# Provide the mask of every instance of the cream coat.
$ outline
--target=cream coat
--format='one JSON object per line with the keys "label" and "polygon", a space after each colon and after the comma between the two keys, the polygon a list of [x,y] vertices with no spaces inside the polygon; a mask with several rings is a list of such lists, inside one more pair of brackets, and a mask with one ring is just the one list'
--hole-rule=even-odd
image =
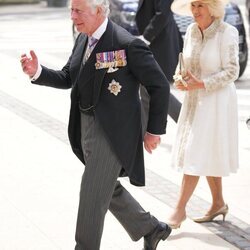
{"label": "cream coat", "polygon": [[176,168],[181,169],[185,174],[203,176],[226,176],[232,172],[236,172],[238,165],[238,128],[237,97],[234,82],[237,78],[239,73],[238,53],[238,32],[234,27],[219,20],[215,20],[204,32],[204,38],[196,23],[190,25],[185,36],[183,53],[185,65],[196,77],[203,80],[205,85],[205,89],[197,90],[186,92],[178,124],[176,139],[172,154],[172,165]]}

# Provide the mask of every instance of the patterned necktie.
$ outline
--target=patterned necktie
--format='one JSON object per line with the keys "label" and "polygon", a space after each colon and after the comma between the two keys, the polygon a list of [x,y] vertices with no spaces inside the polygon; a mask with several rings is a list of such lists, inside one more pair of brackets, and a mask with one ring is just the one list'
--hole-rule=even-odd
{"label": "patterned necktie", "polygon": [[88,46],[84,57],[84,61],[86,62],[90,56],[94,48],[98,41],[99,40],[93,37],[89,37]]}

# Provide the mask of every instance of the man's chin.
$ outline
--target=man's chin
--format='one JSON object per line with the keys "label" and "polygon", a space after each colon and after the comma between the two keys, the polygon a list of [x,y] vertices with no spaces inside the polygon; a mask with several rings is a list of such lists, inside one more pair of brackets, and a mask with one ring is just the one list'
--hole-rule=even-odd
{"label": "man's chin", "polygon": [[77,30],[79,33],[83,32],[82,28],[83,30],[83,28],[82,24],[75,24],[75,26]]}

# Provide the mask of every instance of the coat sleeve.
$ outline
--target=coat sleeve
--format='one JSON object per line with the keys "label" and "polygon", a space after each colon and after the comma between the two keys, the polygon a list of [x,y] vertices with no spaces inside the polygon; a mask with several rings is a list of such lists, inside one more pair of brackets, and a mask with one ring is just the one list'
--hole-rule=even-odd
{"label": "coat sleeve", "polygon": [[78,43],[79,35],[78,37],[73,48],[72,53],[64,67],[60,70],[56,70],[50,69],[42,65],[42,70],[41,74],[37,80],[31,82],[34,84],[47,86],[62,89],[68,89],[72,87],[72,81],[70,77],[70,74],[69,69],[72,56],[76,47]]}
{"label": "coat sleeve", "polygon": [[172,18],[172,13],[170,8],[172,1],[173,0],[151,0],[149,1],[154,1],[154,8],[155,8],[154,12],[155,14],[154,15],[145,29],[143,35],[148,41],[152,42],[162,31],[169,23],[170,18]]}
{"label": "coat sleeve", "polygon": [[239,56],[238,37],[239,37],[237,29],[231,26],[229,26],[223,31],[222,36],[220,47],[221,66],[221,70],[214,74],[204,79],[203,80],[205,87],[206,91],[211,92],[223,87],[224,86],[229,83],[233,82],[238,78],[239,74]]}
{"label": "coat sleeve", "polygon": [[71,88],[71,83],[69,71],[70,58],[69,60],[62,70],[56,70],[50,69],[42,65],[42,70],[41,74],[37,80],[31,82],[34,84],[47,86],[62,89],[67,89]]}
{"label": "coat sleeve", "polygon": [[148,47],[139,39],[135,39],[129,44],[128,49],[128,66],[130,70],[142,85],[144,85],[150,97],[149,112],[149,116],[147,128],[147,131],[153,134],[164,134],[166,131],[167,115],[168,111],[169,95],[170,88],[169,83],[167,79],[157,63]]}

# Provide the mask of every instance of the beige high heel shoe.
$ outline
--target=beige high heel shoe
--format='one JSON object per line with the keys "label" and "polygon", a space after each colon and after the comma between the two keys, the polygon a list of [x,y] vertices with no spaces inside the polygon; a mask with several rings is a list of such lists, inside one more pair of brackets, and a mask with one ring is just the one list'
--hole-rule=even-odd
{"label": "beige high heel shoe", "polygon": [[176,229],[180,228],[180,227],[182,223],[182,222],[186,220],[186,215],[185,215],[182,220],[178,223],[175,223],[167,222],[168,226],[172,227],[170,228],[172,229]]}
{"label": "beige high heel shoe", "polygon": [[213,219],[219,215],[222,215],[223,217],[223,221],[225,221],[225,218],[227,214],[229,209],[227,204],[225,204],[225,205],[214,213],[210,215],[206,215],[202,217],[194,218],[193,221],[198,223],[209,222],[213,221]]}

